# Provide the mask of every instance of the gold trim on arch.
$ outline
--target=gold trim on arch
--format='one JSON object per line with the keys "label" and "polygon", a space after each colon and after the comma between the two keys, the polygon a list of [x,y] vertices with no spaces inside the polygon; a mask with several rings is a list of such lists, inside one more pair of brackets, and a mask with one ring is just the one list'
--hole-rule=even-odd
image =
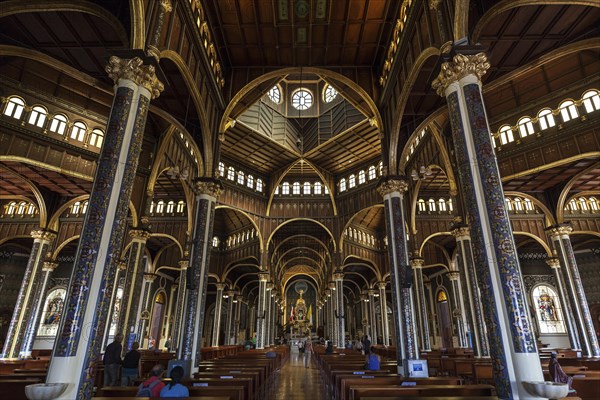
{"label": "gold trim on arch", "polygon": [[89,199],[90,195],[86,194],[87,195],[81,195],[74,198],[70,200],[64,204],[52,215],[48,224],[48,228],[58,233],[59,227],[59,219],[63,212],[73,205],[73,204],[77,202],[81,202]]}
{"label": "gold trim on arch", "polygon": [[514,174],[500,178],[503,183],[509,182],[510,180],[520,178],[552,168],[566,164],[575,161],[586,158],[600,157],[600,151],[593,152],[583,153],[577,155],[549,163],[539,167],[534,168]]}
{"label": "gold trim on arch", "polygon": [[1,246],[10,241],[16,239],[28,239],[33,240],[33,237],[29,235],[15,235],[17,236],[13,236],[0,239],[0,246]]}
{"label": "gold trim on arch", "polygon": [[146,33],[144,14],[145,16],[144,7],[144,2],[137,0],[129,0],[130,7],[131,29],[131,49],[144,49],[146,40],[145,39],[145,31]]}
{"label": "gold trim on arch", "polygon": [[533,204],[538,206],[543,212],[545,219],[546,226],[556,225],[556,221],[553,214],[551,212],[540,200],[528,194],[522,192],[514,191],[504,191],[505,196],[516,196],[526,198],[532,201]]}
{"label": "gold trim on arch", "polygon": [[[272,239],[279,229],[288,224],[292,222],[299,221],[306,221],[315,223],[323,228],[328,234],[334,247],[335,248],[331,251],[335,253],[337,244],[331,231],[322,223],[312,218],[304,218],[301,217],[297,218],[293,218],[283,222],[276,227],[270,235],[266,243],[268,244]],[[323,247],[327,250],[327,245]],[[318,240],[317,238],[314,239]]]}
{"label": "gold trim on arch", "polygon": [[249,213],[245,211],[240,209],[234,208],[232,206],[226,205],[218,205],[215,207],[215,211],[221,209],[229,209],[238,212],[242,213],[251,222],[255,229],[257,233],[259,241],[260,248],[260,253],[262,253],[264,248],[264,246],[262,234],[258,226],[258,225],[250,215]]}
{"label": "gold trim on arch", "polygon": [[342,229],[340,233],[340,239],[338,247],[341,251],[343,251],[344,241],[345,241],[344,234],[345,230],[349,227],[352,222],[357,216],[360,212],[374,208],[380,208],[384,209],[384,205],[382,204],[374,204],[374,205],[364,208],[354,213],[348,220]]}
{"label": "gold trim on arch", "polygon": [[557,216],[556,221],[560,224],[564,222],[564,210],[566,202],[566,199],[574,183],[582,176],[597,168],[600,164],[600,162],[596,162],[570,179],[567,183],[562,189],[557,202]]}
{"label": "gold trim on arch", "polygon": [[56,248],[52,254],[51,258],[52,260],[56,260],[56,259],[60,253],[60,252],[65,246],[74,241],[79,239],[81,235],[75,235],[66,239],[59,245]]}
{"label": "gold trim on arch", "polygon": [[[419,248],[419,252],[417,256],[422,257],[424,247],[430,239],[433,239],[434,237],[441,236],[452,236],[452,232],[438,232],[431,234],[425,238]],[[446,258],[449,263],[451,262],[451,258],[450,258],[448,253],[445,249],[443,252]]]}
{"label": "gold trim on arch", "polygon": [[[378,281],[381,281],[381,272],[378,267],[373,260],[366,259],[357,255],[350,255],[346,256],[340,266],[342,270],[350,265],[355,265],[364,266],[374,271],[375,272],[375,276]],[[363,262],[353,262],[349,260],[351,258],[356,259]]]}
{"label": "gold trim on arch", "polygon": [[[549,257],[553,256],[552,255],[552,252],[549,246],[544,241],[544,240],[533,234],[529,232],[521,231],[513,231],[513,238],[517,235],[521,235],[532,238],[533,239],[541,245],[544,249]],[[515,239],[515,244],[517,252],[518,254],[518,246],[516,245],[516,241]]]}
{"label": "gold trim on arch", "polygon": [[[42,194],[34,183],[11,168],[5,165],[0,164],[0,169],[4,169],[8,173],[14,175],[18,179],[22,180],[27,186],[29,186],[35,197],[37,204],[39,212],[39,222],[40,228],[47,228],[47,209]],[[35,165],[36,163],[30,161],[22,157],[10,156],[0,156],[0,162],[5,161],[12,161],[23,162],[27,164]]]}
{"label": "gold trim on arch", "polygon": [[456,0],[455,4],[454,29],[453,33],[454,37],[454,41],[458,41],[460,39],[468,36],[468,18],[469,4],[469,0]]}

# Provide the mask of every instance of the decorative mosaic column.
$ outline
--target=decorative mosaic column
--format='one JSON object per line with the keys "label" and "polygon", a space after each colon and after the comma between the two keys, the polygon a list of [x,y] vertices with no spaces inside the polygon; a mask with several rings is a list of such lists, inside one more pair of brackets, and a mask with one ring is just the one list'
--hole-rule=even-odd
{"label": "decorative mosaic column", "polygon": [[493,363],[493,373],[498,396],[503,399],[534,398],[525,389],[522,383],[526,381],[544,381],[528,310],[527,296],[521,273],[512,231],[504,203],[505,199],[482,96],[480,78],[490,66],[484,53],[473,55],[456,54],[451,62],[442,63],[440,74],[432,84],[440,96],[446,95],[457,162],[466,211],[466,218],[471,226],[473,253],[481,295],[486,300],[483,305],[490,341],[490,352]]}
{"label": "decorative mosaic column", "polygon": [[256,328],[256,305],[253,304],[253,305],[249,307],[249,311],[248,326],[248,337],[251,339],[256,332],[255,330]]}
{"label": "decorative mosaic column", "polygon": [[337,339],[338,337],[337,346],[339,348],[345,348],[345,315],[343,283],[344,275],[342,271],[338,269],[333,275],[334,282],[335,286],[336,308],[335,315],[336,319]]}
{"label": "decorative mosaic column", "polygon": [[211,346],[215,347],[219,345],[219,337],[221,318],[221,314],[223,295],[224,289],[226,285],[223,283],[217,283],[216,286],[217,290],[215,306],[213,325],[212,337]]}
{"label": "decorative mosaic column", "polygon": [[570,234],[573,228],[565,223],[548,228],[546,231],[550,237],[553,249],[562,266],[561,271],[564,279],[565,287],[572,313],[578,333],[581,349],[584,357],[600,357],[600,348],[591,317],[587,300],[581,280],[577,264],[570,239]]}
{"label": "decorative mosaic column", "polygon": [[269,347],[271,343],[271,336],[272,314],[272,297],[273,283],[268,281],[267,285],[267,289],[265,297],[265,333],[264,346]]}
{"label": "decorative mosaic column", "polygon": [[423,275],[422,268],[424,264],[424,258],[415,257],[410,259],[410,263],[413,273],[413,280],[414,284],[413,288],[414,292],[413,293],[415,301],[415,308],[417,327],[417,334],[419,341],[421,351],[431,351],[429,328],[424,291]]}
{"label": "decorative mosaic column", "polygon": [[[125,272],[125,284],[123,290],[123,294],[122,303],[123,307],[120,316],[117,333],[122,333],[129,343],[129,335],[136,334],[135,340],[142,344],[144,338],[140,336],[140,331],[136,329],[141,320],[140,311],[140,306],[145,268],[144,263],[145,246],[148,239],[151,235],[149,231],[145,229],[130,229],[129,234],[132,239],[129,250],[127,264]],[[123,346],[123,353],[127,351],[127,346]]]}
{"label": "decorative mosaic column", "polygon": [[269,336],[269,345],[274,347],[275,343],[275,328],[277,317],[278,311],[277,305],[275,301],[276,294],[272,290],[270,299],[271,307],[270,313]]}
{"label": "decorative mosaic column", "polygon": [[[134,333],[139,340],[141,347],[144,343],[147,332],[147,328],[151,315],[152,304],[154,300],[152,297],[152,286],[157,276],[153,274],[145,273],[143,275],[143,287],[141,297],[141,303],[137,304],[136,314],[140,316],[136,328],[130,333]],[[150,338],[148,335],[148,341]]]}
{"label": "decorative mosaic column", "polygon": [[232,335],[234,316],[233,318],[234,308],[233,306],[234,302],[234,298],[235,294],[233,290],[229,290],[226,294],[227,294],[227,317],[225,329],[225,336],[224,345],[231,345],[231,333]]}
{"label": "decorative mosaic column", "polygon": [[426,288],[428,293],[429,303],[429,312],[431,317],[429,320],[431,324],[430,336],[431,336],[432,345],[435,346],[437,342],[437,338],[436,340],[438,330],[437,323],[437,316],[435,308],[435,304],[432,285],[430,281],[426,281],[424,284]]}
{"label": "decorative mosaic column", "polygon": [[461,278],[464,283],[462,294],[465,307],[466,317],[469,322],[474,355],[476,357],[489,357],[489,348],[482,308],[482,304],[479,292],[471,245],[470,230],[468,226],[462,224],[456,226],[451,232],[456,239],[457,247],[457,263]]}
{"label": "decorative mosaic column", "polygon": [[182,330],[183,314],[186,306],[187,274],[187,269],[189,265],[189,260],[181,260],[177,262],[180,267],[180,275],[178,285],[177,300],[175,310],[172,339],[172,343],[178,354],[181,347],[181,340],[180,335]]}
{"label": "decorative mosaic column", "polygon": [[134,182],[150,100],[157,97],[164,87],[157,78],[153,66],[145,66],[140,58],[122,59],[112,56],[106,69],[110,78],[115,81],[115,95],[97,168],[89,204],[78,247],[61,323],[47,377],[47,382],[68,382],[69,386],[60,399],[90,398],[93,390],[96,364],[100,356],[102,340],[112,295],[110,286],[114,279],[126,229],[129,203]]}
{"label": "decorative mosaic column", "polygon": [[40,282],[37,286],[35,294],[33,296],[33,302],[31,312],[28,319],[24,337],[21,347],[19,358],[30,358],[34,341],[39,325],[40,318],[43,311],[45,297],[48,280],[52,272],[57,268],[59,264],[54,262],[44,261],[42,269],[42,274]]}
{"label": "decorative mosaic column", "polygon": [[177,288],[178,288],[177,284],[172,284],[170,288],[170,293],[168,303],[168,307],[165,319],[166,327],[165,332],[164,339],[169,341],[171,344],[169,348],[171,351],[173,347],[172,334],[174,317],[173,316],[173,308],[175,303],[176,297]]}
{"label": "decorative mosaic column", "polygon": [[381,281],[377,283],[379,290],[380,307],[381,311],[382,325],[382,335],[383,345],[387,347],[390,343],[389,336],[389,324],[387,314],[387,308],[386,285],[386,281]]}
{"label": "decorative mosaic column", "polygon": [[241,295],[236,295],[236,301],[234,304],[234,325],[233,334],[234,340],[232,344],[234,345],[238,343],[239,332],[240,324],[241,310],[243,302],[243,299]]}
{"label": "decorative mosaic column", "polygon": [[573,311],[564,279],[564,276],[561,270],[560,261],[557,257],[547,258],[546,262],[551,269],[552,269],[556,279],[562,311],[561,312],[565,322],[567,325],[567,330],[570,342],[571,348],[581,350],[581,346],[577,326],[575,320]]}
{"label": "decorative mosaic column", "polygon": [[160,60],[160,52],[158,48],[157,49],[159,39],[162,32],[162,28],[165,14],[172,11],[172,7],[171,0],[159,0],[158,15],[157,14],[156,26],[154,30],[154,33],[147,44],[147,52],[157,60]]}
{"label": "decorative mosaic column", "polygon": [[408,359],[417,359],[418,355],[415,328],[414,329],[412,296],[411,292],[412,278],[412,272],[409,262],[409,253],[407,245],[406,232],[404,194],[408,188],[406,178],[398,176],[388,176],[380,184],[377,190],[383,196],[386,225],[386,231],[388,239],[388,249],[390,260],[390,275],[393,306],[392,313],[395,319],[395,330],[398,368],[398,373],[408,377]]}
{"label": "decorative mosaic column", "polygon": [[364,290],[360,297],[361,322],[362,329],[363,331],[363,335],[369,335],[368,302],[368,297]]}
{"label": "decorative mosaic column", "polygon": [[197,371],[197,364],[201,359],[201,350],[205,313],[206,292],[208,279],[209,261],[211,250],[212,237],[215,209],[217,198],[222,190],[222,185],[219,180],[210,178],[200,178],[195,181],[195,190],[196,194],[194,231],[192,241],[187,281],[187,298],[182,330],[180,334],[181,338],[179,353],[181,359],[192,360],[192,373]]}
{"label": "decorative mosaic column", "polygon": [[267,299],[266,298],[268,294],[266,289],[267,287],[267,282],[269,278],[269,274],[266,272],[262,272],[258,274],[259,279],[258,302],[256,320],[257,320],[256,337],[256,349],[264,349],[265,345],[266,333],[265,334],[266,324],[265,318],[266,316],[266,303]]}
{"label": "decorative mosaic column", "polygon": [[469,347],[466,335],[465,319],[464,314],[464,308],[461,301],[461,288],[459,280],[461,274],[457,271],[450,271],[446,274],[451,283],[453,295],[451,297],[452,311],[452,315],[456,329],[456,333],[458,341],[458,347],[463,348]]}
{"label": "decorative mosaic column", "polygon": [[367,290],[369,302],[369,317],[371,328],[371,344],[377,344],[377,318],[376,311],[375,298],[376,290],[372,289]]}
{"label": "decorative mosaic column", "polygon": [[[110,328],[115,316],[115,308],[117,305],[117,296],[118,292],[119,280],[123,286],[123,291],[125,290],[124,281],[124,276],[126,272],[127,267],[127,263],[120,261],[117,264],[117,271],[112,287],[112,295],[111,302],[109,307],[109,311],[108,318],[105,328],[103,336],[103,343],[101,347],[103,350],[108,345],[109,340]],[[116,333],[120,333],[123,332],[119,330],[120,325],[119,324],[120,318],[122,314],[120,311],[116,318]],[[126,346],[122,346],[124,347],[124,354],[126,350]],[[122,310],[120,307],[119,309],[121,312]],[[122,298],[120,304],[122,304]]]}
{"label": "decorative mosaic column", "polygon": [[35,303],[34,294],[38,292],[38,288],[40,285],[44,260],[54,239],[56,238],[56,233],[39,228],[31,231],[31,235],[34,239],[33,244],[23,278],[7,334],[1,358],[18,358],[26,331],[29,317],[33,308],[35,308]]}

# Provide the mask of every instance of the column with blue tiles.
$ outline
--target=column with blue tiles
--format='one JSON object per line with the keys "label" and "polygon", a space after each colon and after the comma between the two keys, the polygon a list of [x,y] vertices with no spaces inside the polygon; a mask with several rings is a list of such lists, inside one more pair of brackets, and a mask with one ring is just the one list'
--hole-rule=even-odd
{"label": "column with blue tiles", "polygon": [[472,251],[482,297],[487,300],[483,303],[484,316],[490,339],[490,353],[493,363],[493,373],[498,396],[504,399],[535,398],[526,391],[523,381],[544,381],[528,309],[527,294],[524,286],[510,222],[504,203],[505,199],[484,105],[480,79],[490,66],[484,53],[471,55],[457,54],[451,61],[442,64],[440,73],[432,85],[439,95],[447,97],[449,116],[468,223],[471,229]]}
{"label": "column with blue tiles", "polygon": [[389,338],[389,324],[387,314],[387,307],[386,286],[386,282],[384,281],[377,282],[379,290],[379,297],[381,313],[382,323],[382,338],[383,342],[381,343],[385,346],[389,346],[390,341]]}
{"label": "column with blue tiles", "polygon": [[[147,230],[142,228],[140,229],[132,229],[128,232],[132,239],[130,246],[125,273],[125,284],[123,290],[122,309],[118,326],[117,333],[122,333],[127,338],[132,334],[136,335],[135,340],[142,344],[143,338],[138,336],[139,332],[136,328],[140,320],[140,314],[139,309],[143,286],[145,251],[146,243],[151,233]],[[126,352],[125,346],[123,346]]]}
{"label": "column with blue tiles", "polygon": [[419,257],[410,258],[410,262],[413,273],[413,284],[415,304],[415,308],[417,332],[421,351],[431,351],[428,317],[426,305],[424,289],[423,272],[424,259]]}
{"label": "column with blue tiles", "polygon": [[34,341],[39,325],[40,319],[43,309],[47,285],[51,273],[57,268],[59,264],[51,261],[44,261],[42,269],[42,273],[40,281],[33,296],[33,305],[27,323],[23,341],[21,346],[19,358],[30,358]]}
{"label": "column with blue tiles", "polygon": [[52,243],[56,237],[56,233],[41,228],[32,230],[33,244],[29,258],[15,306],[7,334],[1,358],[18,358],[22,343],[27,327],[28,317],[34,304],[34,295],[37,291],[42,275],[43,263]]}
{"label": "column with blue tiles", "polygon": [[55,344],[46,382],[64,382],[69,384],[61,399],[91,398],[95,376],[95,366],[100,357],[102,339],[112,296],[111,285],[115,278],[118,260],[126,231],[130,199],[137,167],[146,121],[151,99],[158,97],[164,86],[157,78],[153,66],[143,65],[141,58],[123,59],[112,56],[106,70],[115,83],[115,95],[106,130],[105,140],[100,155],[88,208],[83,226],[60,326]]}
{"label": "column with blue tiles", "polygon": [[213,327],[211,345],[213,347],[219,346],[219,335],[221,319],[221,314],[222,304],[224,289],[226,285],[223,283],[216,283],[217,292],[216,297],[214,317],[213,322]]}
{"label": "column with blue tiles", "polygon": [[231,345],[231,338],[233,326],[234,316],[233,317],[234,309],[234,299],[235,293],[230,289],[227,293],[227,317],[225,329],[225,336],[224,345]]}
{"label": "column with blue tiles", "polygon": [[466,318],[464,314],[464,305],[462,299],[462,293],[463,293],[460,281],[460,273],[457,271],[448,271],[446,275],[450,281],[453,295],[451,297],[452,316],[454,320],[454,324],[456,329],[456,334],[458,341],[458,347],[463,348],[469,347],[467,340],[467,330],[465,324]]}
{"label": "column with blue tiles", "polygon": [[209,261],[211,250],[214,217],[217,198],[223,189],[222,185],[219,180],[211,178],[198,178],[195,182],[195,214],[194,229],[191,246],[189,266],[186,271],[187,275],[186,307],[183,315],[182,329],[180,333],[180,346],[178,354],[181,359],[190,360],[192,365],[191,372],[197,372],[197,365],[201,358],[201,350],[205,313],[206,292],[208,279]]}
{"label": "column with blue tiles", "polygon": [[465,307],[465,312],[470,328],[472,346],[475,357],[489,357],[489,348],[482,308],[482,304],[477,281],[477,274],[475,270],[471,246],[470,230],[468,226],[464,224],[458,224],[450,231],[456,240],[457,246],[457,264],[461,279],[464,284],[462,294]]}
{"label": "column with blue tiles", "polygon": [[384,208],[388,241],[388,251],[390,259],[390,275],[393,306],[392,310],[395,320],[397,356],[396,356],[398,373],[408,376],[408,359],[418,359],[416,333],[414,327],[413,302],[411,290],[412,282],[412,272],[409,262],[409,253],[407,244],[406,233],[404,194],[409,187],[404,176],[388,176],[383,179],[377,189],[384,199]]}
{"label": "column with blue tiles", "polygon": [[265,272],[258,273],[259,281],[258,300],[256,320],[256,349],[264,349],[265,347],[266,331],[265,333],[266,325],[265,317],[266,313],[266,305],[268,293],[267,292],[267,282],[269,278],[269,274]]}
{"label": "column with blue tiles", "polygon": [[345,348],[345,315],[343,283],[344,275],[342,270],[337,270],[333,275],[335,286],[336,289],[334,293],[336,298],[336,308],[335,315],[336,321],[335,321],[337,332],[337,348]]}
{"label": "column with blue tiles", "polygon": [[560,224],[548,228],[546,230],[551,240],[553,250],[559,260],[561,266],[560,270],[565,284],[565,290],[568,297],[568,301],[567,305],[571,307],[572,314],[575,322],[583,356],[590,357],[600,357],[600,349],[583,286],[571,242],[570,235],[573,229],[569,224]]}
{"label": "column with blue tiles", "polygon": [[181,342],[180,333],[182,329],[183,315],[185,310],[186,296],[187,269],[189,265],[189,260],[179,260],[178,264],[180,268],[180,275],[178,283],[176,306],[175,307],[174,321],[172,335],[173,348],[179,350]]}

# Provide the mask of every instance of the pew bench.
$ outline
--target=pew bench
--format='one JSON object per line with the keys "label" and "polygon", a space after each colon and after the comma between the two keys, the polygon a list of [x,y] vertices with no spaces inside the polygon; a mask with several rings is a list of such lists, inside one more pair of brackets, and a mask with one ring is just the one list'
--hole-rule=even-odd
{"label": "pew bench", "polygon": [[356,386],[350,387],[349,400],[364,400],[365,397],[391,397],[402,398],[409,396],[446,398],[446,396],[471,396],[484,397],[488,398],[496,395],[494,386],[488,385],[465,385],[461,386],[453,385],[424,385],[420,386],[405,387],[397,386],[374,387]]}

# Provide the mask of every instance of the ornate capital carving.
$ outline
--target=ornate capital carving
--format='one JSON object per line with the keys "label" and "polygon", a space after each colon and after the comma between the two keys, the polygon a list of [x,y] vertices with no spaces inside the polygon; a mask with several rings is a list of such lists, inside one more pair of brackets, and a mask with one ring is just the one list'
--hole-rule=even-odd
{"label": "ornate capital carving", "polygon": [[429,0],[429,9],[433,11],[437,10],[441,1],[442,0]]}
{"label": "ornate capital carving", "polygon": [[335,281],[343,281],[344,277],[344,273],[342,272],[335,272],[333,275],[334,282]]}
{"label": "ornate capital carving", "polygon": [[390,177],[385,180],[378,185],[377,190],[381,196],[384,196],[391,193],[396,192],[402,193],[408,190],[408,184],[407,180],[403,177],[397,176],[399,177]]}
{"label": "ornate capital carving", "polygon": [[420,269],[423,267],[424,263],[424,259],[420,257],[410,258],[410,264],[413,269]]}
{"label": "ornate capital carving", "polygon": [[49,261],[44,261],[43,264],[42,271],[46,271],[51,272],[55,270],[59,265],[60,264],[55,262]]}
{"label": "ornate capital carving", "polygon": [[183,270],[185,271],[189,266],[189,261],[187,260],[179,260],[178,263],[179,267]]}
{"label": "ornate capital carving", "polygon": [[35,229],[31,231],[30,235],[35,239],[40,239],[45,241],[52,242],[57,237],[57,233],[52,231],[40,228],[39,229]]}
{"label": "ornate capital carving", "polygon": [[145,241],[151,236],[151,232],[145,229],[131,229],[129,232],[130,237],[133,239],[139,239]]}
{"label": "ornate capital carving", "polygon": [[374,289],[368,289],[367,294],[368,292],[368,296],[375,296],[376,292]]}
{"label": "ornate capital carving", "polygon": [[154,282],[155,278],[156,280],[156,275],[148,273],[144,273],[144,277],[143,275],[144,281],[150,282]]}
{"label": "ornate capital carving", "polygon": [[470,237],[470,228],[467,226],[460,226],[451,230],[451,234],[457,239],[466,237]]}
{"label": "ornate capital carving", "polygon": [[464,77],[471,74],[477,76],[478,80],[482,77],[490,66],[487,57],[484,53],[479,53],[474,55],[468,55],[458,54],[454,56],[452,62],[446,62],[442,64],[440,73],[437,78],[433,81],[432,86],[437,92],[438,95],[445,97],[445,89],[452,83],[459,80]]}
{"label": "ornate capital carving", "polygon": [[144,87],[151,92],[151,96],[153,99],[158,97],[164,89],[164,85],[157,78],[154,66],[150,65],[143,65],[143,61],[138,56],[131,59],[122,59],[116,56],[111,56],[105,70],[109,76],[117,85],[120,78],[130,80],[140,86]]}
{"label": "ornate capital carving", "polygon": [[198,194],[206,194],[216,198],[222,193],[223,187],[219,179],[205,178],[200,178],[195,180],[195,189]]}
{"label": "ornate capital carving", "polygon": [[167,13],[171,12],[172,10],[172,5],[170,0],[160,0],[160,5],[164,12]]}
{"label": "ornate capital carving", "polygon": [[460,275],[461,274],[457,271],[450,271],[446,273],[447,277],[452,281],[456,281],[459,279]]}
{"label": "ornate capital carving", "polygon": [[560,260],[557,258],[554,257],[546,259],[547,266],[548,265],[550,268],[555,269],[560,268]]}
{"label": "ornate capital carving", "polygon": [[226,286],[226,284],[222,283],[217,283],[216,286],[217,290],[219,290],[223,291]]}
{"label": "ornate capital carving", "polygon": [[565,235],[569,236],[573,229],[570,225],[566,224],[563,224],[559,225],[555,225],[550,227],[546,229],[546,231],[551,238],[552,238]]}
{"label": "ornate capital carving", "polygon": [[377,282],[377,284],[380,290],[385,290],[386,286],[386,282],[384,281],[381,281]]}
{"label": "ornate capital carving", "polygon": [[269,279],[269,273],[267,272],[260,272],[258,275],[260,283],[261,282],[267,282]]}
{"label": "ornate capital carving", "polygon": [[117,265],[118,270],[123,271],[125,271],[127,268],[127,263],[124,261],[119,261],[118,260]]}

